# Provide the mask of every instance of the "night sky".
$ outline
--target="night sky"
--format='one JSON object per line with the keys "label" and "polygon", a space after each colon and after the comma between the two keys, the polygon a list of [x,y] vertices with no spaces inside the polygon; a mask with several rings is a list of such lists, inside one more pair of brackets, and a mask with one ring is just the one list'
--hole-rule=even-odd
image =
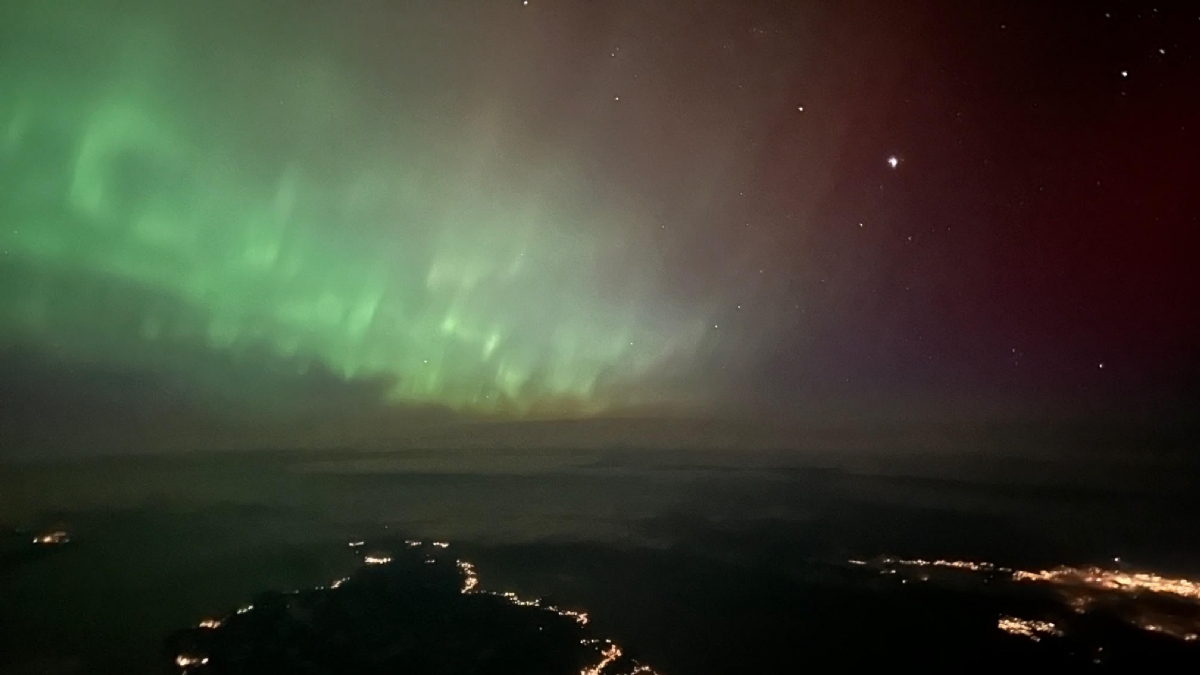
{"label": "night sky", "polygon": [[277,429],[321,430],[319,443],[353,445],[365,435],[387,436],[432,420],[647,416],[735,418],[961,419],[1188,407],[1200,389],[1200,292],[1195,263],[1200,212],[1200,8],[1182,3],[632,1],[511,0],[120,2],[5,2],[0,16],[0,422],[13,433],[5,447],[41,453],[63,445],[110,452],[127,444],[204,446],[220,437],[261,445],[301,443]]}

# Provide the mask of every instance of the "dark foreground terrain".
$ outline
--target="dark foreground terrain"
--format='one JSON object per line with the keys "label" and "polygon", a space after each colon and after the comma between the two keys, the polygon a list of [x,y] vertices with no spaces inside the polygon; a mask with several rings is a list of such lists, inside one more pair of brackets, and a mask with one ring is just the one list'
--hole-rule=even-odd
{"label": "dark foreground terrain", "polygon": [[479,589],[472,565],[446,555],[447,544],[409,541],[395,554],[364,554],[364,566],[350,576],[319,587],[286,593],[268,592],[225,617],[204,620],[195,628],[175,633],[168,641],[167,664],[189,673],[213,675],[293,673],[494,673],[498,675],[549,675],[557,673],[600,672],[621,675],[649,672],[610,641],[589,635],[586,614]]}
{"label": "dark foreground terrain", "polygon": [[[417,455],[154,459],[18,467],[6,474],[2,500],[9,525],[0,560],[0,673],[609,673],[714,674],[901,666],[1137,671],[1200,667],[1200,560],[1195,472],[1182,464],[1122,462],[1119,472],[1096,461],[1087,471],[1031,460],[815,463],[806,466],[740,456],[735,468],[715,457],[612,454],[490,457],[480,462]],[[34,543],[33,539],[63,529],[71,541]]]}

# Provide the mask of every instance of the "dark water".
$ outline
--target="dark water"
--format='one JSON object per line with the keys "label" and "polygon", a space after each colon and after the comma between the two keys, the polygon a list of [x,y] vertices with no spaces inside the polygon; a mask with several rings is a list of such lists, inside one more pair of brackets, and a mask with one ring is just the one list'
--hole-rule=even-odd
{"label": "dark water", "polygon": [[[1062,565],[1119,564],[1192,579],[1200,577],[1200,480],[1187,462],[1128,458],[1087,461],[940,457],[836,460],[765,454],[630,453],[443,453],[387,455],[207,456],[8,466],[0,477],[0,519],[8,525],[0,566],[0,673],[169,673],[166,636],[207,616],[223,616],[266,590],[305,589],[346,575],[361,565],[348,540],[392,545],[406,537],[449,541],[454,556],[475,563],[484,586],[589,612],[593,632],[610,637],[662,674],[740,673],[831,664],[838,667],[918,664],[1053,665],[1118,669],[1161,659],[1197,658],[1195,644],[1148,632],[1101,613],[1073,616],[1053,594],[1000,589],[981,579],[903,579],[846,563],[881,557],[974,560],[1033,570]],[[1070,625],[1066,636],[1036,642],[997,631],[997,617],[1012,614]],[[74,538],[65,546],[33,547],[30,534],[61,523]],[[1170,612],[1192,612],[1186,602]]]}

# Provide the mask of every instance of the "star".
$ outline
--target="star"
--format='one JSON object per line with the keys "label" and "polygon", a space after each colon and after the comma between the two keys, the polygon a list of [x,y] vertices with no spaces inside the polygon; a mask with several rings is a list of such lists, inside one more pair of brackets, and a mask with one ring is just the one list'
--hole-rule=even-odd
{"label": "star", "polygon": [[1126,70],[1122,70],[1121,73],[1120,73],[1123,78],[1127,78],[1129,74],[1130,73]]}
{"label": "star", "polygon": [[888,165],[893,169],[897,168],[900,162],[900,160],[897,156],[893,155],[886,160]]}

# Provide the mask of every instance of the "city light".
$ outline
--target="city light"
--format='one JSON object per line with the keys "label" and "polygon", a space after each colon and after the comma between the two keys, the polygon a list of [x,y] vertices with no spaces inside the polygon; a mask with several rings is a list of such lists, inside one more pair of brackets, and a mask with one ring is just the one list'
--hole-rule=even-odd
{"label": "city light", "polygon": [[606,667],[621,656],[622,652],[617,645],[609,643],[606,649],[601,652],[602,660],[594,666],[581,670],[581,675],[601,675]]}
{"label": "city light", "polygon": [[[880,574],[894,575],[902,568],[932,568],[987,575],[986,580],[1046,585],[1060,590],[1063,602],[1076,614],[1085,614],[1095,608],[1100,608],[1118,615],[1124,621],[1140,629],[1190,642],[1200,639],[1200,616],[1176,615],[1147,602],[1149,596],[1164,596],[1200,605],[1200,582],[1185,578],[1171,578],[1148,572],[1131,572],[1091,566],[1083,567],[1063,566],[1035,571],[1016,569],[982,561],[906,559],[884,557],[874,565]],[[1002,616],[998,624],[999,630],[1037,640],[1049,635],[1061,636],[1064,630],[1053,623]],[[872,566],[867,561],[852,559],[847,562],[855,566]],[[930,579],[926,573],[919,576],[922,581]]]}
{"label": "city light", "polygon": [[58,545],[68,543],[70,540],[69,534],[63,530],[57,530],[34,537],[33,543],[40,545]]}
{"label": "city light", "polygon": [[1078,568],[1065,566],[1036,572],[1016,571],[1012,575],[1015,580],[1087,587],[1125,593],[1147,592],[1172,595],[1200,602],[1200,583],[1182,578],[1172,579],[1149,573],[1130,573],[1093,567]]}
{"label": "city light", "polygon": [[1036,642],[1044,636],[1062,637],[1063,633],[1051,622],[1023,619],[1011,616],[1002,616],[998,621],[997,627],[1004,632],[1028,638]]}

